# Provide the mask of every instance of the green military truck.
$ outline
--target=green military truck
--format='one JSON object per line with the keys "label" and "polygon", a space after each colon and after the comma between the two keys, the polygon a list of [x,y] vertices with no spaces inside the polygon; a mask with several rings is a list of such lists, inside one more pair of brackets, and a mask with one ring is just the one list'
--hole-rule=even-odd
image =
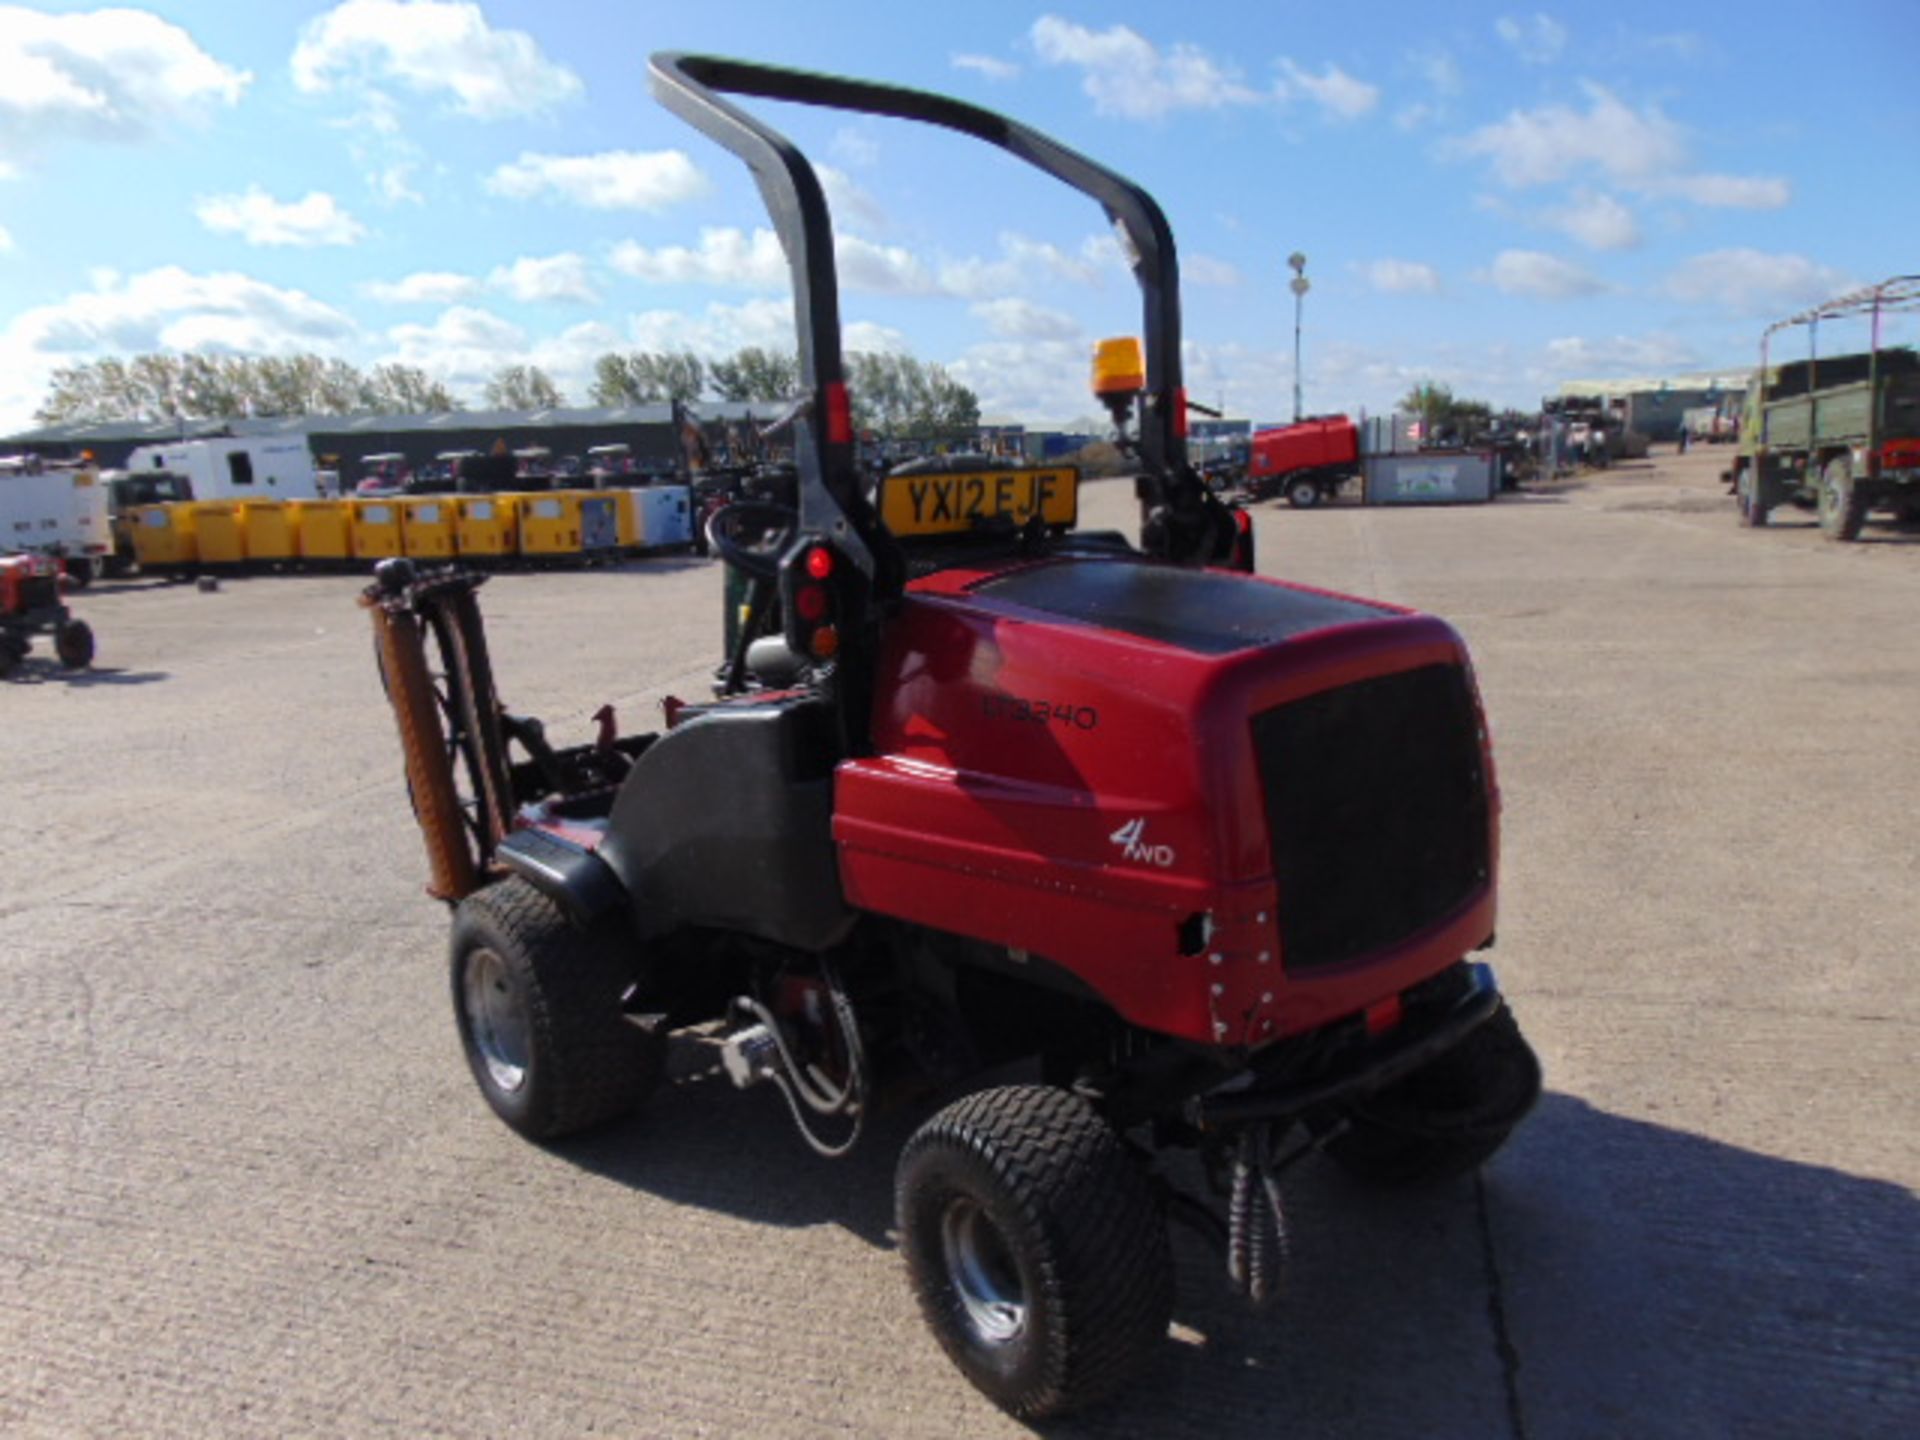
{"label": "green military truck", "polygon": [[[1747,395],[1731,477],[1744,525],[1763,526],[1774,508],[1789,503],[1817,510],[1822,531],[1837,541],[1856,541],[1871,510],[1889,506],[1904,520],[1920,519],[1920,357],[1911,348],[1881,345],[1883,323],[1890,314],[1920,309],[1920,276],[1907,276],[1846,295],[1771,326],[1762,338],[1761,365]],[[1852,317],[1869,320],[1872,340],[1867,350],[1822,358],[1816,354],[1820,323]],[[1782,364],[1769,363],[1774,335],[1791,328],[1809,332],[1809,358]]]}

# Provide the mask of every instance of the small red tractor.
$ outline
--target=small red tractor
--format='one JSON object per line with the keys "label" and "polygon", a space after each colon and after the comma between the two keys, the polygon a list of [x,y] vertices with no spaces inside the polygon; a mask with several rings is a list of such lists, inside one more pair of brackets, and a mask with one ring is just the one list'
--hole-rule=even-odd
{"label": "small red tractor", "polygon": [[31,651],[32,636],[51,632],[56,656],[63,667],[79,670],[90,665],[94,655],[94,637],[87,623],[72,616],[64,600],[65,578],[59,558],[32,553],[0,554],[0,677],[9,674]]}
{"label": "small red tractor", "polygon": [[[661,54],[650,65],[656,97],[751,166],[790,261],[802,361],[790,466],[715,514],[708,536],[747,599],[712,701],[670,704],[662,731],[622,735],[607,709],[596,741],[564,747],[499,701],[475,595],[481,577],[388,561],[365,596],[437,896],[452,904],[450,988],[458,1035],[477,1087],[503,1122],[543,1142],[624,1116],[668,1076],[714,1073],[779,1092],[804,1143],[830,1158],[853,1150],[883,1102],[944,1093],[899,1157],[894,1201],[906,1267],[930,1330],[967,1378],[1010,1413],[1036,1419],[1095,1401],[1134,1379],[1166,1336],[1174,1295],[1168,1221],[1183,1221],[1219,1242],[1231,1283],[1256,1301],[1272,1294],[1287,1238],[1282,1176],[1319,1151],[1366,1181],[1407,1184],[1469,1171],[1496,1151],[1539,1094],[1539,1068],[1478,952],[1494,943],[1499,798],[1480,699],[1464,642],[1437,618],[1254,575],[1250,519],[1212,494],[1187,460],[1176,254],[1163,212],[1140,187],[1007,117],[933,94],[716,58]],[[1144,340],[1103,343],[1094,376],[1136,472],[1141,538],[1079,530],[1073,471],[909,467],[876,478],[861,469],[845,381],[831,222],[816,172],[798,149],[724,93],[919,120],[991,143],[1086,194],[1114,221],[1144,296]],[[1197,1151],[1197,1187],[1167,1160]]]}

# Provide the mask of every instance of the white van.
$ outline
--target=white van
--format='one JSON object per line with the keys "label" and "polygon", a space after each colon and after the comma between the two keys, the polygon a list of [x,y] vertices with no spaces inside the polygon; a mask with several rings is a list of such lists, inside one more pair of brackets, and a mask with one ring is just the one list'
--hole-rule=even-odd
{"label": "white van", "polygon": [[74,583],[83,587],[104,572],[112,548],[107,489],[92,463],[46,462],[35,456],[0,458],[0,551],[31,551],[60,557]]}
{"label": "white van", "polygon": [[318,498],[320,494],[311,453],[304,437],[216,438],[181,441],[138,447],[127,457],[128,472],[167,471],[188,480],[195,500],[222,500]]}

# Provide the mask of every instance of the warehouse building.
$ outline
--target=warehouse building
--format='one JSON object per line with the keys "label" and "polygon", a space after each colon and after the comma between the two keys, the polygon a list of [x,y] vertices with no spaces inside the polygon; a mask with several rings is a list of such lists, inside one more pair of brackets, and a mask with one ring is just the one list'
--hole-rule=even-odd
{"label": "warehouse building", "polygon": [[1649,442],[1666,443],[1677,440],[1685,411],[1699,407],[1713,406],[1729,395],[1744,395],[1758,367],[1736,367],[1661,376],[1568,380],[1559,387],[1561,397],[1594,397],[1605,403],[1608,409],[1624,414],[1626,430],[1643,435]]}

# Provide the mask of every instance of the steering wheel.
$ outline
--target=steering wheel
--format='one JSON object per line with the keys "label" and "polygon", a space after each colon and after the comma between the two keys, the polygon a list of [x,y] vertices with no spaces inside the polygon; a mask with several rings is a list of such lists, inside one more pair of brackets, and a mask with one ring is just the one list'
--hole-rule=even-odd
{"label": "steering wheel", "polygon": [[711,548],[722,560],[753,578],[771,581],[778,580],[780,559],[799,524],[798,512],[791,507],[769,501],[741,499],[723,505],[707,519],[706,533]]}

